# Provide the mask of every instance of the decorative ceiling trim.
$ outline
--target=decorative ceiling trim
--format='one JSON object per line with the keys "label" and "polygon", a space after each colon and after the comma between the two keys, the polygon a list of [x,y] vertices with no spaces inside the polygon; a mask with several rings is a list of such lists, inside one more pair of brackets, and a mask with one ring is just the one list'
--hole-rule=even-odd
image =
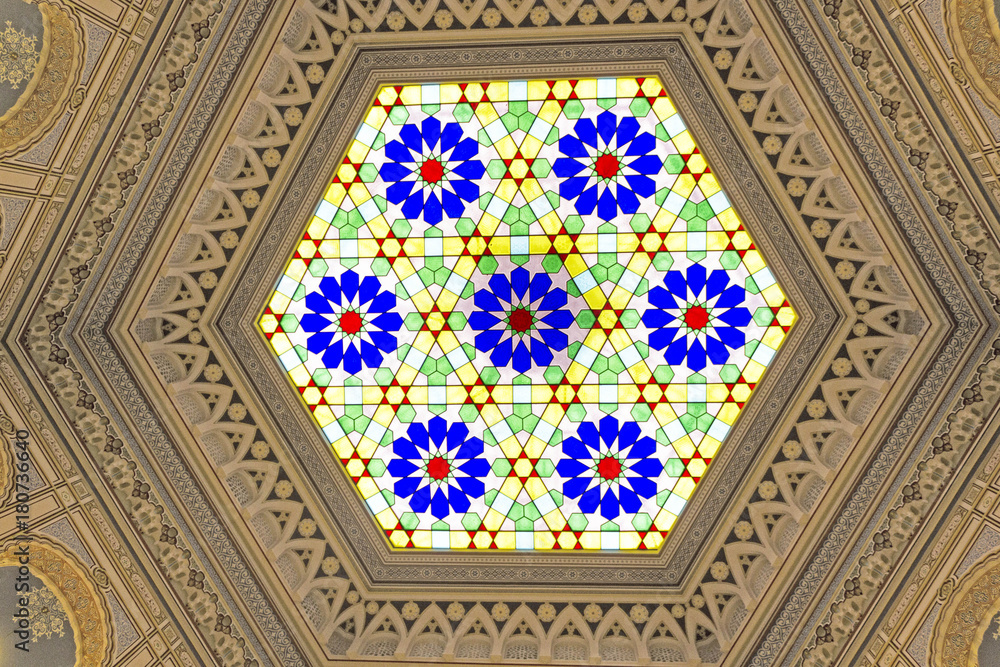
{"label": "decorative ceiling trim", "polygon": [[[904,414],[892,436],[879,450],[871,486],[862,483],[854,492],[835,529],[826,535],[822,552],[817,552],[749,664],[773,664],[785,650],[800,655],[806,664],[829,664],[857,631],[859,610],[879,590],[916,534],[912,520],[931,511],[942,487],[936,480],[954,475],[969,442],[975,442],[985,423],[985,407],[992,404],[982,382],[998,359],[996,347],[989,344],[997,332],[998,275],[985,261],[997,248],[977,203],[956,180],[946,153],[925,123],[920,106],[896,85],[900,75],[881,45],[879,30],[854,0],[831,2],[810,8],[812,17],[850,79],[859,102],[844,88],[799,6],[787,1],[776,6],[779,21],[800,50],[803,63],[822,86],[829,105],[837,113],[855,148],[890,201],[900,224],[924,262],[935,237],[942,239],[946,255],[931,254],[930,274],[950,295],[948,306],[957,326],[941,360],[923,382],[915,396],[927,406],[922,412]],[[846,544],[873,505],[877,511],[869,517],[851,559],[841,565],[829,590],[807,621],[808,631],[789,632],[802,618],[821,581],[829,578],[835,552]],[[917,205],[911,205],[890,176],[898,168]],[[885,139],[893,161],[888,163],[877,149],[875,134]],[[878,505],[872,490],[889,479],[893,476]],[[914,443],[922,419],[937,426],[924,430]],[[902,473],[895,469],[903,454],[907,454]],[[944,396],[938,390],[951,387]]]}

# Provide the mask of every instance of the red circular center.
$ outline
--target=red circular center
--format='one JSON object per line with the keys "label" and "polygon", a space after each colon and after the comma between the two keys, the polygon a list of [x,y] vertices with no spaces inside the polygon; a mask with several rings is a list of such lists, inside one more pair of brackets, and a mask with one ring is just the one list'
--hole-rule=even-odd
{"label": "red circular center", "polygon": [[613,178],[619,172],[620,166],[618,158],[611,154],[603,154],[597,158],[595,165],[595,169],[598,176],[602,178]]}
{"label": "red circular center", "polygon": [[527,331],[531,328],[533,322],[533,318],[529,311],[525,308],[516,308],[511,312],[509,320],[510,327],[517,333],[523,333]]}
{"label": "red circular center", "polygon": [[436,183],[442,179],[444,171],[441,163],[436,159],[431,158],[423,162],[420,168],[420,175],[423,180],[429,183]]}
{"label": "red circular center", "polygon": [[344,334],[352,335],[357,333],[361,330],[362,324],[362,319],[358,313],[349,310],[340,315],[339,325]]}
{"label": "red circular center", "polygon": [[446,478],[450,471],[450,464],[443,456],[435,456],[430,459],[427,465],[427,471],[429,476],[435,480],[441,480]]}
{"label": "red circular center", "polygon": [[701,329],[708,324],[709,316],[708,311],[701,306],[696,305],[689,308],[684,315],[685,324],[692,329]]}
{"label": "red circular center", "polygon": [[621,475],[622,469],[621,461],[609,455],[599,461],[597,467],[598,474],[604,479],[609,481],[616,479]]}

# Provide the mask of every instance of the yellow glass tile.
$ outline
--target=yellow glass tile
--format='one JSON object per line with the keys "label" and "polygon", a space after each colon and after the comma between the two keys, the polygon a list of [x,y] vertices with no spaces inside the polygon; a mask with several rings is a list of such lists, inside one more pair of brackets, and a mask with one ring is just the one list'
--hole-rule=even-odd
{"label": "yellow glass tile", "polygon": [[398,95],[393,86],[383,86],[380,90],[376,98],[377,102],[382,105],[392,105],[398,100]]}
{"label": "yellow glass tile", "polygon": [[619,78],[616,83],[617,93],[617,98],[633,98],[639,91],[639,86],[637,81],[632,78]]}
{"label": "yellow glass tile", "polygon": [[772,285],[762,290],[761,293],[768,305],[774,306],[778,306],[784,302],[785,298],[780,288],[777,284],[772,284]]}
{"label": "yellow glass tile", "polygon": [[727,234],[723,232],[707,232],[707,250],[712,251],[721,251],[726,248],[730,240]]}
{"label": "yellow glass tile", "polygon": [[547,83],[543,80],[533,80],[527,82],[527,100],[543,100],[548,96],[550,89]]}
{"label": "yellow glass tile", "polygon": [[778,327],[768,327],[761,340],[763,344],[768,346],[773,350],[777,350],[780,346],[785,336],[784,332]]}
{"label": "yellow glass tile", "polygon": [[496,102],[504,102],[508,100],[508,83],[505,81],[500,81],[496,82],[490,82],[488,89],[486,91],[490,100]]}
{"label": "yellow glass tile", "polygon": [[734,386],[732,393],[733,399],[737,402],[745,403],[749,398],[751,391],[747,385],[743,383],[739,383]]}
{"label": "yellow glass tile", "polygon": [[391,530],[398,524],[398,518],[392,510],[391,508],[387,508],[375,514],[375,517],[382,529]]}
{"label": "yellow glass tile", "polygon": [[311,378],[307,370],[301,364],[288,371],[291,379],[296,386],[301,387],[307,385]]}
{"label": "yellow glass tile", "polygon": [[359,141],[353,141],[348,152],[347,157],[351,162],[358,164],[364,162],[370,151],[370,147]]}
{"label": "yellow glass tile", "polygon": [[330,226],[327,222],[318,217],[313,217],[307,229],[307,233],[314,239],[322,239],[326,234]]}
{"label": "yellow glass tile", "polygon": [[675,252],[685,252],[687,245],[687,235],[683,232],[669,232],[665,240],[664,244],[668,251]]}
{"label": "yellow glass tile", "polygon": [[720,191],[721,189],[715,176],[714,173],[707,173],[702,176],[698,183],[699,187],[706,198],[711,197]]}
{"label": "yellow glass tile", "polygon": [[490,508],[483,519],[483,524],[487,531],[498,531],[506,519],[505,515],[501,514],[494,509]]}
{"label": "yellow glass tile", "polygon": [[540,478],[533,477],[526,480],[525,484],[525,488],[529,495],[533,500],[539,498],[547,493],[545,485]]}
{"label": "yellow glass tile", "polygon": [[514,549],[516,544],[515,540],[515,536],[513,532],[504,531],[504,532],[499,533],[495,539],[498,549]]}
{"label": "yellow glass tile", "polygon": [[725,401],[729,394],[729,391],[726,385],[718,383],[711,383],[707,385],[707,402],[721,402]]}
{"label": "yellow glass tile", "polygon": [[669,531],[675,522],[677,517],[666,510],[661,509],[654,520],[654,525],[658,531]]}
{"label": "yellow glass tile", "polygon": [[645,77],[640,89],[643,94],[648,97],[653,97],[658,95],[664,89],[656,77],[649,76],[651,77]]}
{"label": "yellow glass tile", "polygon": [[346,188],[341,183],[333,183],[327,188],[324,199],[335,206],[340,206],[346,195]]}
{"label": "yellow glass tile", "polygon": [[607,298],[599,286],[595,286],[583,295],[586,301],[591,308],[596,309],[602,308],[605,303],[607,303]]}
{"label": "yellow glass tile", "polygon": [[[345,467],[348,475],[354,477],[359,477],[363,474],[365,467],[361,461],[357,459],[353,459],[348,461],[347,465]],[[360,484],[358,484],[359,489],[362,493],[363,496],[367,497],[362,489]]]}
{"label": "yellow glass tile", "polygon": [[273,335],[270,342],[276,354],[280,355],[291,349],[292,345],[286,334],[281,333]]}
{"label": "yellow glass tile", "polygon": [[695,483],[691,478],[683,477],[678,480],[672,492],[689,501],[695,487]]}
{"label": "yellow glass tile", "polygon": [[462,95],[462,91],[460,87],[457,83],[449,83],[447,84],[441,84],[439,88],[439,98],[441,104],[453,104],[458,103]]}
{"label": "yellow glass tile", "polygon": [[471,101],[477,101],[481,99],[484,93],[483,86],[479,83],[469,83],[466,87],[465,92],[466,98]]}
{"label": "yellow glass tile", "polygon": [[573,549],[577,542],[576,536],[569,532],[562,532],[558,538],[558,543],[562,549]]}
{"label": "yellow glass tile", "polygon": [[513,159],[518,151],[518,146],[513,137],[509,135],[502,137],[499,141],[494,142],[493,147],[502,158],[507,159]]}
{"label": "yellow glass tile", "polygon": [[340,438],[331,445],[334,453],[338,458],[345,459],[349,458],[352,454],[354,450],[354,446],[346,435]]}
{"label": "yellow glass tile", "polygon": [[[548,100],[542,104],[537,115],[538,118],[550,124],[555,124],[562,110],[562,108],[556,100]],[[557,87],[564,83],[567,87],[569,86],[568,82],[563,81],[556,84]]]}
{"label": "yellow glass tile", "polygon": [[578,98],[582,100],[587,99],[595,99],[597,92],[597,79],[582,79],[577,82],[574,88]]}
{"label": "yellow glass tile", "polygon": [[619,549],[630,550],[637,549],[640,543],[639,535],[633,531],[626,531],[619,533]]}
{"label": "yellow glass tile", "polygon": [[688,130],[686,130],[671,139],[680,154],[692,154],[696,146]]}
{"label": "yellow glass tile", "polygon": [[706,436],[704,440],[698,445],[698,450],[702,457],[710,459],[714,458],[720,446],[719,442],[713,438]]}
{"label": "yellow glass tile", "polygon": [[493,105],[480,103],[475,110],[475,115],[484,128],[485,127],[499,119],[499,115]]}
{"label": "yellow glass tile", "polygon": [[278,319],[273,315],[263,315],[259,321],[259,325],[262,330],[267,333],[272,333],[278,328]]}
{"label": "yellow glass tile", "polygon": [[652,109],[657,118],[662,122],[668,119],[677,113],[676,109],[669,98],[663,97],[655,100],[652,105]]}
{"label": "yellow glass tile", "polygon": [[765,265],[761,256],[757,250],[748,250],[743,257],[743,262],[752,275],[762,268],[764,268]]}
{"label": "yellow glass tile", "polygon": [[749,383],[755,383],[759,381],[765,368],[760,364],[751,360],[743,370],[743,376]]}
{"label": "yellow glass tile", "polygon": [[[707,168],[708,166],[702,154],[699,153],[691,156],[687,161],[687,166],[692,173],[699,174],[703,173]],[[700,180],[707,180],[711,178],[709,175]]]}
{"label": "yellow glass tile", "polygon": [[307,264],[301,259],[292,259],[289,264],[285,274],[296,281],[301,281],[307,270]]}
{"label": "yellow glass tile", "polygon": [[322,394],[321,390],[315,387],[307,387],[305,391],[302,393],[302,397],[308,405],[317,405],[322,398]]}
{"label": "yellow glass tile", "polygon": [[688,435],[686,435],[671,443],[674,449],[681,458],[690,458],[694,453],[696,449],[693,443]]}
{"label": "yellow glass tile", "polygon": [[563,100],[568,99],[573,90],[572,86],[568,80],[563,79],[555,82],[555,84],[552,88],[552,93],[557,100]]}
{"label": "yellow glass tile", "polygon": [[672,228],[677,219],[676,215],[664,209],[660,209],[655,216],[652,222],[653,229],[658,232],[662,233],[669,232]]}
{"label": "yellow glass tile", "polygon": [[723,228],[728,231],[732,231],[737,229],[741,226],[741,222],[734,209],[731,206],[724,211],[716,214],[716,216]]}
{"label": "yellow glass tile", "polygon": [[279,314],[285,313],[290,302],[289,297],[277,292],[272,295],[272,296],[268,304],[272,311]]}
{"label": "yellow glass tile", "polygon": [[399,94],[399,100],[402,104],[409,105],[419,105],[421,102],[421,87],[418,85],[409,85],[403,87]]}
{"label": "yellow glass tile", "polygon": [[673,192],[685,198],[689,197],[693,191],[696,184],[693,175],[689,174],[680,174],[677,178],[671,188]]}

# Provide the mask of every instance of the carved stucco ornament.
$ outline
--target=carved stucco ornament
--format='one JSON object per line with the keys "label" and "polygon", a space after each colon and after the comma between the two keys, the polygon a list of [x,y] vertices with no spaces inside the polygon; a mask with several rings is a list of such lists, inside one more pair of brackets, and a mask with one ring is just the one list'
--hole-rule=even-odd
{"label": "carved stucco ornament", "polygon": [[24,150],[41,137],[56,123],[68,105],[81,70],[83,50],[82,32],[79,22],[69,9],[57,2],[37,2],[43,21],[43,35],[36,65],[32,68],[30,79],[18,82],[23,91],[13,106],[0,116],[0,157],[5,157]]}
{"label": "carved stucco ornament", "polygon": [[979,666],[978,650],[993,619],[1000,611],[1000,553],[995,553],[972,568],[951,588],[934,627],[931,649],[930,664],[946,667]]}
{"label": "carved stucco ornament", "polygon": [[0,567],[19,566],[18,549],[27,545],[30,555],[29,569],[31,573],[45,584],[46,590],[51,591],[65,615],[65,619],[58,619],[72,627],[76,650],[75,667],[94,667],[110,664],[112,649],[112,629],[110,613],[106,597],[100,591],[100,584],[77,558],[51,540],[34,535],[30,540],[22,542],[8,541],[0,549]]}
{"label": "carved stucco ornament", "polygon": [[949,41],[956,54],[957,63],[952,63],[952,71],[960,85],[971,85],[994,109],[1000,109],[1000,25],[994,0],[945,0],[944,5]]}

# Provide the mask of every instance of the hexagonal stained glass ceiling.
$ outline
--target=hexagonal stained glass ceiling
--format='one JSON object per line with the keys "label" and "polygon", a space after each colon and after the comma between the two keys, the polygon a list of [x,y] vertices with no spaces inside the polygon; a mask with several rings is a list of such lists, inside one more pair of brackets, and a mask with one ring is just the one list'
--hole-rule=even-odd
{"label": "hexagonal stained glass ceiling", "polygon": [[258,324],[387,538],[396,548],[653,550],[661,545],[796,318],[794,313],[657,78],[611,78],[549,81],[502,81],[382,87],[308,225]]}

